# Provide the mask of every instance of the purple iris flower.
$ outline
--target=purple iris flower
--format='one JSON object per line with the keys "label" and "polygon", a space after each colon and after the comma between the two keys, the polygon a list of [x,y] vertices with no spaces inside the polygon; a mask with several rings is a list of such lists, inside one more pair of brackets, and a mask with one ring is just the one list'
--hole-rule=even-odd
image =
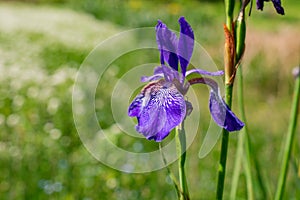
{"label": "purple iris flower", "polygon": [[[284,9],[281,5],[281,0],[271,0],[275,8],[278,14],[284,15],[285,13],[284,14]],[[258,10],[263,10],[264,4],[265,1],[267,2],[270,1],[270,0],[256,0],[256,5]]]}
{"label": "purple iris flower", "polygon": [[170,131],[180,124],[192,110],[191,102],[186,101],[184,96],[187,92],[190,85],[198,83],[209,85],[211,88],[209,106],[212,117],[219,126],[229,131],[236,131],[241,129],[244,125],[229,108],[225,103],[220,94],[219,88],[216,82],[209,78],[203,77],[195,78],[185,81],[185,78],[191,74],[196,74],[212,76],[219,76],[224,74],[224,71],[210,72],[200,69],[193,69],[186,71],[193,53],[194,43],[194,34],[192,29],[184,17],[179,18],[180,30],[179,39],[174,32],[170,31],[165,24],[159,21],[156,27],[156,39],[160,53],[160,59],[161,65],[154,69],[154,75],[140,78],[142,82],[149,82],[135,98],[129,106],[128,113],[129,117],[137,117],[138,123],[136,127],[137,131],[145,136],[148,140],[152,139],[159,142],[169,135]]}

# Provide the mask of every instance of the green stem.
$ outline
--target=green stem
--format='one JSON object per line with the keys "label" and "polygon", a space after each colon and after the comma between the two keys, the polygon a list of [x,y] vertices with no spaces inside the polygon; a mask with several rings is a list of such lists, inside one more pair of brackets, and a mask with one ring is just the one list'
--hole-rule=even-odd
{"label": "green stem", "polygon": [[[251,170],[250,156],[250,152],[248,151],[247,150],[246,155],[244,158],[244,163],[243,161],[244,165],[243,165],[244,167],[246,180],[247,190],[247,199],[249,200],[253,200],[254,198],[254,197],[253,180]],[[247,142],[246,145],[247,147]]]}
{"label": "green stem", "polygon": [[224,0],[225,6],[225,11],[226,21],[226,25],[229,31],[232,32],[233,18],[234,7],[235,1],[233,0]]}
{"label": "green stem", "polygon": [[[225,81],[226,82],[225,87],[225,102],[228,106],[231,109],[232,99],[233,81],[227,81],[226,78],[227,77],[231,79],[233,74],[232,74],[234,67],[234,59],[233,61],[235,55],[232,55],[233,51],[232,51],[234,47],[232,47],[233,43],[232,44],[233,41],[230,37],[233,32],[233,16],[234,6],[235,0],[224,0],[225,6],[225,8],[226,26],[230,33],[231,34],[227,34],[225,29],[226,40],[225,41],[225,53],[224,57]],[[227,130],[223,129],[222,136],[221,151],[218,170],[218,179],[217,186],[216,199],[221,200],[223,197],[224,184],[225,180],[226,166],[227,155],[229,138],[229,133]]]}
{"label": "green stem", "polygon": [[284,149],[283,161],[282,164],[277,187],[275,199],[278,200],[282,199],[283,197],[286,179],[288,170],[289,162],[291,154],[293,140],[296,130],[298,111],[299,104],[300,88],[300,80],[299,76],[296,78],[294,91],[294,95],[292,105],[290,120],[290,124],[289,124],[287,137]]}
{"label": "green stem", "polygon": [[[244,149],[245,131],[244,131],[246,127],[244,127],[242,131],[238,134],[237,155],[235,161],[233,173],[232,184],[230,195],[230,199],[235,199],[238,186],[242,161],[242,158],[244,153]],[[239,68],[238,71],[238,101],[240,112],[243,113],[244,109],[243,103],[243,99],[242,78],[241,70],[241,68]],[[246,124],[245,118],[242,113],[242,121]]]}
{"label": "green stem", "polygon": [[[253,177],[251,171],[251,152],[249,147],[249,143],[247,135],[249,135],[247,125],[246,125],[242,131],[239,136],[243,138],[244,144],[240,144],[245,147],[246,151],[246,155],[244,157],[244,165],[246,179],[247,189],[248,200],[250,200],[254,199],[253,186]],[[242,120],[244,123],[247,124],[246,115],[244,104],[244,100],[243,81],[243,77],[242,66],[239,66],[238,71],[238,100],[239,108]]]}
{"label": "green stem", "polygon": [[189,200],[189,194],[188,190],[187,181],[185,173],[185,169],[186,153],[186,138],[184,126],[184,120],[180,125],[176,127],[177,148],[177,153],[179,156],[178,164],[179,174],[179,181],[181,188],[182,194],[181,192],[179,200]]}
{"label": "green stem", "polygon": [[[218,181],[217,188],[216,199],[220,200],[223,198],[224,182],[225,181],[226,165],[227,156],[229,137],[229,133],[227,130],[223,129],[222,136],[221,153],[219,162],[218,175]],[[231,108],[232,98],[232,94],[233,86],[231,83],[230,85],[226,85],[225,90],[225,101],[227,105]]]}
{"label": "green stem", "polygon": [[236,199],[236,193],[237,191],[240,174],[242,162],[243,153],[244,135],[245,133],[240,132],[238,135],[238,142],[236,159],[235,160],[233,173],[231,187],[230,195],[230,199]]}
{"label": "green stem", "polygon": [[[262,199],[272,199],[272,195],[270,187],[270,184],[264,173],[262,173],[260,165],[258,160],[254,151],[252,145],[251,138],[249,134],[246,134],[246,150],[248,153],[251,163],[253,162],[256,173],[256,177],[258,182],[258,186],[259,186],[263,196],[262,195]],[[251,155],[253,156],[250,157],[250,154]]]}
{"label": "green stem", "polygon": [[168,174],[172,181],[174,186],[177,193],[178,198],[179,198],[181,193],[183,192],[181,191],[180,190],[179,185],[174,174],[172,172],[168,166],[167,161],[162,150],[161,143],[159,143],[159,148],[164,164],[166,167]]}
{"label": "green stem", "polygon": [[[254,199],[253,188],[253,179],[251,171],[251,154],[247,138],[248,132],[247,125],[241,130],[241,131],[239,135],[238,136],[238,141],[237,154],[235,163],[234,170],[230,199],[235,199],[236,192],[237,190],[242,158],[243,158],[243,166],[245,170],[245,174],[247,187],[247,192],[248,198],[249,200]],[[243,81],[242,66],[239,66],[238,71],[238,103],[242,121],[246,124],[247,124],[246,115],[245,113],[244,104],[243,83]],[[246,150],[246,152],[244,152],[244,147]]]}
{"label": "green stem", "polygon": [[[242,163],[242,159],[244,155],[244,147],[245,135],[247,132],[246,127],[247,129],[247,124],[238,135],[238,143],[235,162],[234,166],[232,182],[231,186],[230,199],[235,199],[239,180]],[[245,8],[242,2],[241,1],[240,7],[240,11],[237,19],[235,23],[235,33],[236,55],[236,63],[240,63],[241,58],[242,58],[245,46],[246,26],[244,14],[244,10]],[[240,68],[238,68],[238,99],[239,109],[242,116],[242,120],[246,125],[246,120],[244,108],[243,87],[243,80],[241,66],[236,66]],[[246,182],[249,183],[249,181],[247,181],[247,175],[246,177]],[[247,188],[251,189],[250,188],[247,183]],[[249,190],[248,193],[249,195]]]}

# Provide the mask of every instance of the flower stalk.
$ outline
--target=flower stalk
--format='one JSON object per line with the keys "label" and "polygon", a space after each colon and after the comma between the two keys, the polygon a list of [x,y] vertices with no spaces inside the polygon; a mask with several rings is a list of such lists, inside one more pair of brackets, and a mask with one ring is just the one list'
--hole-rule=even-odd
{"label": "flower stalk", "polygon": [[[235,199],[240,173],[241,167],[244,167],[247,189],[248,200],[254,199],[253,184],[253,179],[251,171],[251,153],[249,148],[248,131],[246,126],[238,136],[238,140],[236,157],[234,167],[233,173],[232,184],[230,195],[230,199]],[[238,82],[237,81],[238,87],[238,103],[241,116],[246,125],[246,118],[244,106],[243,78],[242,66],[239,66],[244,53],[245,47],[246,28],[245,15],[245,7],[249,4],[250,0],[246,0],[241,4],[241,8],[235,23],[235,30],[236,52],[236,66],[237,70]],[[246,152],[243,152],[245,148]]]}
{"label": "flower stalk", "polygon": [[159,148],[162,158],[163,162],[166,167],[168,174],[168,175],[172,181],[176,191],[177,195],[178,199],[179,198],[181,193],[183,192],[180,190],[178,181],[177,181],[175,176],[172,172],[170,168],[169,169],[168,164],[165,156],[162,150],[162,145],[163,144],[159,143]]}
{"label": "flower stalk", "polygon": [[235,75],[235,46],[234,37],[232,33],[228,27],[224,25],[225,40],[224,51],[224,59],[225,77],[225,84],[228,85],[233,85],[233,83]]}
{"label": "flower stalk", "polygon": [[226,25],[229,31],[232,32],[233,24],[233,14],[234,10],[235,2],[234,0],[224,0],[225,6],[225,11],[226,21]]}
{"label": "flower stalk", "polygon": [[[216,199],[221,200],[223,197],[224,184],[226,171],[226,166],[227,156],[229,137],[229,133],[227,130],[223,129],[222,135],[221,148],[221,153],[219,162],[218,173],[218,179],[217,188]],[[233,84],[229,84],[231,85],[226,85],[225,90],[225,101],[228,106],[231,107],[232,98],[232,94]]]}
{"label": "flower stalk", "polygon": [[[226,27],[225,25],[224,28],[225,35],[224,58],[225,81],[225,102],[230,109],[232,102],[232,98],[234,66],[235,49],[233,33],[233,18],[234,4],[234,0],[224,0],[225,6]],[[222,135],[221,148],[218,171],[218,179],[217,186],[216,199],[221,200],[223,197],[224,184],[225,180],[226,168],[226,164],[228,147],[229,137],[229,133],[227,130],[223,129]]]}
{"label": "flower stalk", "polygon": [[296,67],[298,68],[295,68],[295,85],[293,97],[292,108],[291,107],[290,123],[288,129],[288,131],[285,145],[284,149],[283,160],[280,172],[279,179],[276,192],[275,199],[276,200],[278,200],[283,199],[285,184],[287,176],[289,164],[293,143],[294,138],[296,130],[297,120],[299,108],[300,88],[300,80],[299,73],[300,67]]}
{"label": "flower stalk", "polygon": [[180,125],[176,127],[176,133],[177,143],[176,147],[177,149],[177,153],[179,157],[178,163],[179,177],[179,183],[182,191],[179,197],[179,200],[189,200],[189,194],[188,189],[186,176],[185,171],[186,151],[186,138],[184,126],[184,120]]}
{"label": "flower stalk", "polygon": [[[238,136],[238,140],[236,158],[233,173],[232,184],[230,196],[230,199],[234,199],[236,194],[240,172],[241,165],[244,168],[247,188],[247,195],[248,195],[247,199],[251,200],[254,199],[253,178],[251,170],[251,150],[249,145],[250,141],[248,139],[249,136],[247,127],[245,127],[240,133]],[[238,87],[238,103],[241,116],[241,117],[245,124],[247,124],[247,123],[244,106],[243,77],[241,65],[237,71],[238,81],[237,83]]]}

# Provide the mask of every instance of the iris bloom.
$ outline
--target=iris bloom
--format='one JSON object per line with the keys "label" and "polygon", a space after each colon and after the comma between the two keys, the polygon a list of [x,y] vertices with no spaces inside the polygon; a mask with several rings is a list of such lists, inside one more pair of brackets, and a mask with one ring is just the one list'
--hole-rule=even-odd
{"label": "iris bloom", "polygon": [[[281,0],[271,0],[278,14],[284,15],[284,9],[281,5]],[[270,0],[256,0],[256,5],[258,10],[263,10],[264,4],[265,1],[269,1]]]}
{"label": "iris bloom", "polygon": [[[159,142],[169,135],[170,131],[180,124],[191,111],[192,109],[191,103],[185,100],[184,96],[187,92],[190,85],[198,83],[206,84],[211,87],[209,104],[209,108],[213,119],[219,126],[229,131],[236,131],[241,129],[244,125],[234,114],[225,103],[220,94],[218,84],[211,79],[202,77],[190,79],[188,82],[184,79],[191,74],[196,74],[212,76],[219,76],[224,74],[223,71],[211,72],[199,69],[193,69],[186,71],[193,53],[194,43],[194,34],[192,29],[183,16],[179,19],[180,29],[180,35],[178,39],[176,34],[169,30],[165,24],[159,21],[156,27],[156,38],[160,55],[160,63],[162,64],[154,69],[154,75],[140,78],[142,82],[149,82],[135,98],[129,106],[128,113],[129,117],[137,117],[138,123],[136,127],[137,131],[145,136],[148,140],[152,139]],[[179,64],[181,69],[179,72]]]}

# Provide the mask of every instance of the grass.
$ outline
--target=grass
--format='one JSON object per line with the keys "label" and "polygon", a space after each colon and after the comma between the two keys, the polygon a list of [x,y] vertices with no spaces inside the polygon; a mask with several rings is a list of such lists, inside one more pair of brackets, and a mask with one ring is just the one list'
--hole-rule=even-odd
{"label": "grass", "polygon": [[[170,28],[178,30],[177,17],[183,14],[194,28],[197,40],[201,43],[217,63],[218,67],[222,70],[223,36],[222,30],[223,16],[223,7],[221,3],[212,3],[192,1],[185,4],[180,1],[170,1],[164,3],[145,1],[136,1],[108,3],[104,1],[69,1],[42,2],[38,4],[10,3],[1,3],[0,12],[0,139],[0,199],[174,199],[176,195],[172,183],[166,176],[166,169],[142,174],[125,174],[112,169],[98,162],[84,148],[78,136],[73,122],[71,104],[71,94],[76,71],[90,51],[101,41],[115,33],[135,27],[154,26],[158,18],[166,22]],[[280,150],[287,128],[293,84],[291,69],[299,63],[300,42],[298,36],[300,31],[298,10],[300,6],[297,0],[283,2],[287,15],[283,17],[275,15],[272,7],[267,4],[266,12],[252,11],[252,16],[248,19],[247,46],[244,63],[245,97],[249,128],[254,144],[255,155],[258,156],[263,172],[270,183],[272,192],[275,188],[281,155]],[[219,156],[219,143],[208,156],[201,160],[197,157],[201,141],[210,119],[208,112],[206,98],[201,98],[201,119],[199,133],[187,153],[187,175],[191,199],[213,199],[215,195],[217,164]],[[137,53],[128,54],[112,64],[119,70],[110,76],[120,77],[124,72],[137,64],[158,59],[158,54],[149,50],[148,56]],[[105,88],[98,88],[100,99],[98,117],[103,128],[109,128],[114,123],[109,107],[104,103],[109,100],[110,90]],[[299,199],[299,162],[295,156],[286,187],[286,199]],[[233,133],[230,138],[228,168],[225,189],[225,200],[229,193],[237,137],[237,133]],[[145,151],[154,149],[155,145],[144,140],[125,139],[120,136],[117,141],[122,147],[135,150],[142,145]],[[241,182],[238,191],[238,199],[246,199],[245,183]],[[200,97],[209,95],[206,88],[195,86]],[[295,144],[295,155],[299,151],[299,144]],[[235,99],[232,108],[237,111]]]}

